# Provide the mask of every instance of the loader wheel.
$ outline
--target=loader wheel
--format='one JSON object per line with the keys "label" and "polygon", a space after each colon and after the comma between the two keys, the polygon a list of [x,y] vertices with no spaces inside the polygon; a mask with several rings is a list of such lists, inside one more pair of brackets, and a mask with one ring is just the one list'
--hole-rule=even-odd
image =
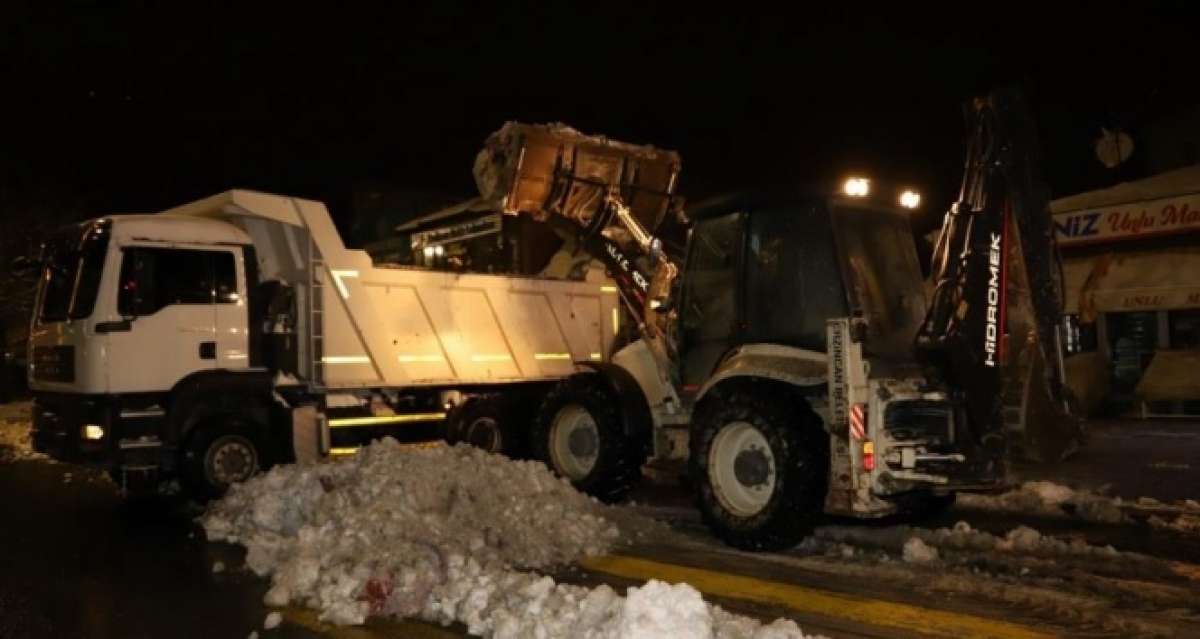
{"label": "loader wheel", "polygon": [[555,473],[568,479],[578,489],[608,503],[620,501],[641,477],[641,465],[645,460],[643,445],[625,436],[617,398],[598,375],[587,374],[566,378],[548,393],[541,406],[533,432],[535,456],[546,463]]}
{"label": "loader wheel", "polygon": [[262,462],[261,448],[249,433],[251,426],[239,420],[224,418],[197,425],[183,452],[183,479],[189,494],[202,501],[222,496],[232,484],[248,480],[260,471]]}
{"label": "loader wheel", "polygon": [[807,535],[822,512],[827,488],[829,464],[827,436],[815,414],[771,388],[747,384],[709,399],[698,410],[693,420],[690,462],[693,478],[697,485],[699,506],[705,523],[725,542],[740,549],[756,551],[785,549],[794,545]]}
{"label": "loader wheel", "polygon": [[524,452],[523,439],[519,430],[514,422],[514,412],[510,406],[498,396],[485,396],[473,397],[454,410],[447,420],[445,437],[448,443],[464,442],[489,452],[516,458]]}

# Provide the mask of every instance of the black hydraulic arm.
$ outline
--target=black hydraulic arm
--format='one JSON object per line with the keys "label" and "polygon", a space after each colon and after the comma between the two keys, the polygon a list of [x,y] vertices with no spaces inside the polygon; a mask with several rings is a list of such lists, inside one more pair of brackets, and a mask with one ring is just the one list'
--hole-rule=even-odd
{"label": "black hydraulic arm", "polygon": [[1020,264],[1029,285],[1039,347],[1044,358],[1049,396],[1066,411],[1059,334],[1062,315],[1061,267],[1053,239],[1047,192],[1041,182],[1033,120],[1019,91],[1005,89],[972,101],[965,109],[970,131],[961,195],[945,216],[931,262],[934,291],[928,313],[916,336],[916,352],[931,377],[958,391],[978,445],[996,457],[1004,452],[1007,443],[1002,414],[1002,376],[1009,291],[1010,234],[1017,234],[1023,258]]}

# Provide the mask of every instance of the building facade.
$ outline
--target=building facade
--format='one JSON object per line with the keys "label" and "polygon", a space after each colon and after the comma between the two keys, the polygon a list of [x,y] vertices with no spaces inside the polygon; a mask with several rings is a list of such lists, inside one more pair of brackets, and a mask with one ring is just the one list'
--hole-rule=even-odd
{"label": "building facade", "polygon": [[1054,200],[1051,205],[1057,241],[1062,253],[1068,327],[1067,335],[1068,377],[1078,396],[1092,398],[1088,412],[1146,415],[1200,415],[1200,164],[1108,188]]}

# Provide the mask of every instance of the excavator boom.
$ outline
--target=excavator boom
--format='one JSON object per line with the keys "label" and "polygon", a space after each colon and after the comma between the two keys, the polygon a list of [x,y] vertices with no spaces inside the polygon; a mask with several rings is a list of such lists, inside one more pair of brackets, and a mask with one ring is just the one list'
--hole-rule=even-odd
{"label": "excavator boom", "polygon": [[1041,181],[1033,119],[1021,94],[1015,90],[1001,90],[971,102],[966,109],[970,133],[965,170],[959,199],[945,216],[930,266],[935,289],[927,315],[916,337],[916,350],[930,377],[957,389],[973,423],[981,446],[995,456],[1003,455],[1010,446],[1002,412],[1003,363],[1014,340],[1006,339],[1014,278],[1028,286],[1028,307],[1032,320],[1041,374],[1033,381],[1040,396],[1049,399],[1050,411],[1039,419],[1055,422],[1057,430],[1078,433],[1078,423],[1069,410],[1061,355],[1062,297],[1061,265],[1053,237],[1047,190]]}

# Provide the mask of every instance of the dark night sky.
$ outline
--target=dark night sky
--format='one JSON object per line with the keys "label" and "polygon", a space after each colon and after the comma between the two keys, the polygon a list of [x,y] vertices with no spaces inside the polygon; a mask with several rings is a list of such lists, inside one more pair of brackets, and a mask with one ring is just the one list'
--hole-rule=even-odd
{"label": "dark night sky", "polygon": [[307,13],[293,7],[270,12],[113,10],[87,4],[50,12],[40,2],[5,9],[0,35],[6,134],[0,149],[0,215],[12,216],[44,206],[74,207],[81,215],[160,209],[237,185],[328,199],[344,217],[352,184],[365,180],[470,195],[472,158],[484,137],[507,119],[560,120],[587,131],[679,150],[684,158],[684,193],[694,199],[754,181],[824,179],[853,170],[916,184],[933,194],[931,211],[943,209],[956,189],[962,157],[960,103],[998,83],[1023,82],[1038,108],[1048,182],[1057,195],[1111,182],[1091,153],[1100,126],[1125,125],[1136,134],[1149,121],[1197,103],[1194,61],[1200,53],[1200,24],[1180,2],[1115,5],[1044,3],[1026,11],[1002,2],[946,4],[937,14],[914,15],[859,6],[847,11],[788,15],[759,12],[706,14],[675,8],[538,10],[520,5],[479,9],[443,1],[435,8],[371,14]]}

